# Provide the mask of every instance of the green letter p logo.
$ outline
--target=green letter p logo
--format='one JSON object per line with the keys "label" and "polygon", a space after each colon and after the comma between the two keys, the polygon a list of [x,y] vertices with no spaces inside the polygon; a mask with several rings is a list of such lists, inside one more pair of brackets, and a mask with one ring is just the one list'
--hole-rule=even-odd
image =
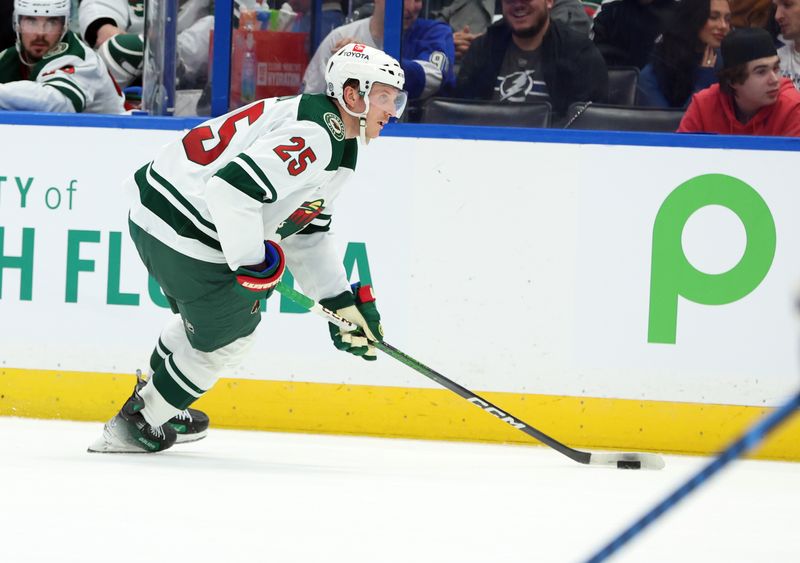
{"label": "green letter p logo", "polygon": [[[746,183],[730,176],[719,174],[709,174],[693,178],[677,187],[665,200],[657,214],[653,234],[648,336],[648,342],[674,344],[676,340],[678,296],[683,297],[698,304],[721,305],[739,300],[754,290],[763,280],[771,266],[775,251],[776,237],[774,221],[767,205],[757,192]],[[725,273],[708,274],[695,269],[686,258],[682,244],[682,234],[687,221],[694,212],[708,205],[721,205],[736,214],[744,226],[747,241],[743,255],[738,263]]]}

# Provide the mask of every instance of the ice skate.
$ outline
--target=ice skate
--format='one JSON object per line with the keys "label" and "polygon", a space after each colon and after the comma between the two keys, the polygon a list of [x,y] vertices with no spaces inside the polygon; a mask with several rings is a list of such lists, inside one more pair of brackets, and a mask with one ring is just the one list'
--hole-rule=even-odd
{"label": "ice skate", "polygon": [[209,417],[203,412],[196,409],[189,408],[182,411],[172,418],[167,422],[176,432],[177,438],[175,443],[185,443],[197,441],[206,437],[209,424]]}
{"label": "ice skate", "polygon": [[140,411],[144,406],[144,401],[138,394],[139,386],[138,382],[133,394],[113,418],[105,424],[102,437],[89,446],[88,451],[96,453],[153,453],[167,449],[175,443],[177,436],[175,429],[169,424],[153,428],[144,418]]}
{"label": "ice skate", "polygon": [[[189,408],[180,412],[167,422],[176,432],[177,436],[176,443],[185,443],[197,441],[206,437],[209,424],[209,417],[202,411],[193,408]],[[137,380],[136,389],[138,393],[147,382],[142,373],[141,370],[137,370]]]}

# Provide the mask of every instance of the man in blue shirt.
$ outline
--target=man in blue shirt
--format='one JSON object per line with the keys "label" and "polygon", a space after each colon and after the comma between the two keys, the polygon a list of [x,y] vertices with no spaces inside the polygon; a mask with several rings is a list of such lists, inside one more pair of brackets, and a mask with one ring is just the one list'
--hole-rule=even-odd
{"label": "man in blue shirt", "polygon": [[[423,99],[437,94],[452,87],[456,83],[453,68],[455,56],[452,29],[444,22],[422,19],[418,17],[422,7],[422,0],[404,0],[404,9],[402,51],[400,63],[405,73],[405,87],[410,99]],[[321,43],[311,60],[304,76],[303,92],[316,93],[325,91],[324,75],[328,61],[333,53],[347,43],[360,43],[383,50],[383,40],[385,0],[376,0],[373,15],[368,18],[356,21],[333,30]]]}

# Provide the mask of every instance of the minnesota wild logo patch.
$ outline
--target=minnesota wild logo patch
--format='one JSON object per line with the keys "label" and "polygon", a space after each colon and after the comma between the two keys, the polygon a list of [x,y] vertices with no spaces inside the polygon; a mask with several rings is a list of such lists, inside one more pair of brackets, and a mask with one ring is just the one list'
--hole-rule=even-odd
{"label": "minnesota wild logo patch", "polygon": [[67,51],[69,47],[68,43],[64,42],[60,42],[49,51],[41,58],[46,59],[55,57],[62,54]]}
{"label": "minnesota wild logo patch", "polygon": [[328,112],[323,115],[323,120],[336,141],[342,141],[345,135],[344,124],[339,116],[332,112]]}
{"label": "minnesota wild logo patch", "polygon": [[298,208],[285,220],[280,224],[276,231],[283,239],[299,231],[313,221],[324,209],[324,199],[319,199],[305,202]]}

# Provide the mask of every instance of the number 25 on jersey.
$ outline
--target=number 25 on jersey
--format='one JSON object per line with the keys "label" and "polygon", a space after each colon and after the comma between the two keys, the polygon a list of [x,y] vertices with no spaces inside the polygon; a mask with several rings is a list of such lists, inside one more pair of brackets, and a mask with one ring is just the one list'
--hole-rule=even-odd
{"label": "number 25 on jersey", "polygon": [[307,168],[308,164],[316,161],[316,156],[311,147],[306,147],[304,138],[296,136],[290,138],[290,144],[280,145],[274,148],[273,150],[283,162],[288,162],[287,170],[291,176],[296,176],[303,172]]}

